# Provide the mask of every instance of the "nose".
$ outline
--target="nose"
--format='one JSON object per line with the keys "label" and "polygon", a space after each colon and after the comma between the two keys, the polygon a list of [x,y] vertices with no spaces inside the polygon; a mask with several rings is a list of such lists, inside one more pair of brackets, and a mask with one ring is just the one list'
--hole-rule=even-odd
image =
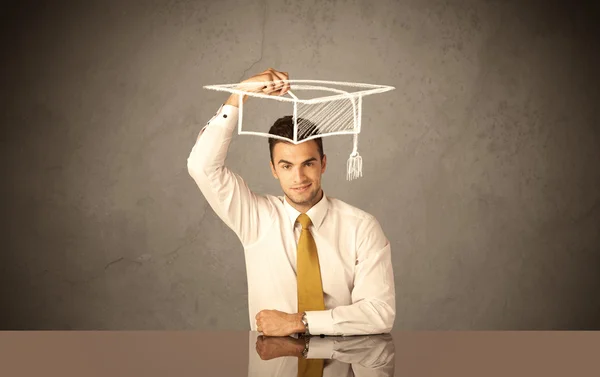
{"label": "nose", "polygon": [[304,170],[302,166],[301,166],[294,170],[294,176],[295,184],[298,184],[304,182],[304,179],[305,175]]}

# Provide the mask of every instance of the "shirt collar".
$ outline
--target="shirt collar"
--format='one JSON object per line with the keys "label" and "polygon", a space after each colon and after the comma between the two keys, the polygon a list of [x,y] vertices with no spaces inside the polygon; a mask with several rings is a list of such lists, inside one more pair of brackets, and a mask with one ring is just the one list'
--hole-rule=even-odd
{"label": "shirt collar", "polygon": [[[320,201],[311,207],[306,213],[309,217],[315,229],[319,229],[319,228],[322,223],[326,213],[328,209],[329,203],[325,194],[323,190],[323,195]],[[295,226],[296,221],[298,217],[301,213],[289,204],[286,197],[284,195],[283,199],[284,205],[288,213],[292,228]]]}

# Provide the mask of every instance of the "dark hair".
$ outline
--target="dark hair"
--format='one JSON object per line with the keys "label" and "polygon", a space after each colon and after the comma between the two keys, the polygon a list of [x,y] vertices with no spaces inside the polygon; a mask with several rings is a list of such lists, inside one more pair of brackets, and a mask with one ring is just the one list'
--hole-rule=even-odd
{"label": "dark hair", "polygon": [[[293,132],[294,128],[293,116],[289,115],[276,120],[269,130],[269,134],[277,135],[282,137],[289,138],[291,143],[294,138]],[[301,118],[297,118],[298,126],[298,141],[303,140],[311,136],[320,134],[316,125],[308,120]],[[273,163],[273,152],[274,146],[278,143],[287,142],[283,140],[269,137],[268,140],[271,160]],[[318,150],[321,159],[324,157],[323,150],[322,137],[312,139],[317,143]]]}

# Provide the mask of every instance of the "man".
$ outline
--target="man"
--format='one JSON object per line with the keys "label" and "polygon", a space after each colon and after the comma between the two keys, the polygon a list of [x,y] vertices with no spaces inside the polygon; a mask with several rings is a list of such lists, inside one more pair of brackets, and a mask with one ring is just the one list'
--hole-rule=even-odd
{"label": "man", "polygon": [[[313,139],[296,144],[269,137],[272,174],[280,183],[284,196],[258,195],[251,191],[241,177],[228,169],[224,163],[233,132],[237,124],[239,97],[233,93],[201,131],[188,159],[188,171],[215,212],[237,235],[244,248],[247,272],[249,310],[251,330],[260,332],[268,336],[286,336],[298,333],[330,335],[356,335],[385,333],[391,330],[395,317],[395,294],[390,245],[380,225],[373,216],[340,200],[326,196],[321,186],[321,177],[326,169],[327,160],[324,154],[321,139]],[[239,88],[246,91],[282,95],[290,90],[287,73],[269,69],[240,83]],[[275,122],[269,133],[282,136],[291,136],[293,125],[291,117],[284,117]],[[248,96],[244,95],[241,101],[246,102]],[[274,82],[265,87],[264,82]]]}

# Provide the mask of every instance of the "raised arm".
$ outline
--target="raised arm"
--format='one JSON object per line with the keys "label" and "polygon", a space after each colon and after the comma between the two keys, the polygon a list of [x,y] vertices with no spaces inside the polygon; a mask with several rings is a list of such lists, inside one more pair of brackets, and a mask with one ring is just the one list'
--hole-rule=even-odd
{"label": "raised arm", "polygon": [[[225,161],[234,130],[238,120],[238,110],[239,98],[237,94],[232,94],[215,115],[200,132],[197,139],[187,160],[188,171],[214,211],[236,234],[245,247],[259,239],[259,221],[264,221],[271,218],[270,214],[271,208],[266,198],[256,194],[251,191],[241,176],[233,172],[225,166]],[[256,92],[260,91],[274,95],[282,95],[289,89],[289,85],[279,81],[288,79],[287,74],[269,69],[240,83],[240,89]],[[272,86],[264,86],[261,82],[273,82]],[[246,102],[248,96],[244,96],[243,101]]]}

